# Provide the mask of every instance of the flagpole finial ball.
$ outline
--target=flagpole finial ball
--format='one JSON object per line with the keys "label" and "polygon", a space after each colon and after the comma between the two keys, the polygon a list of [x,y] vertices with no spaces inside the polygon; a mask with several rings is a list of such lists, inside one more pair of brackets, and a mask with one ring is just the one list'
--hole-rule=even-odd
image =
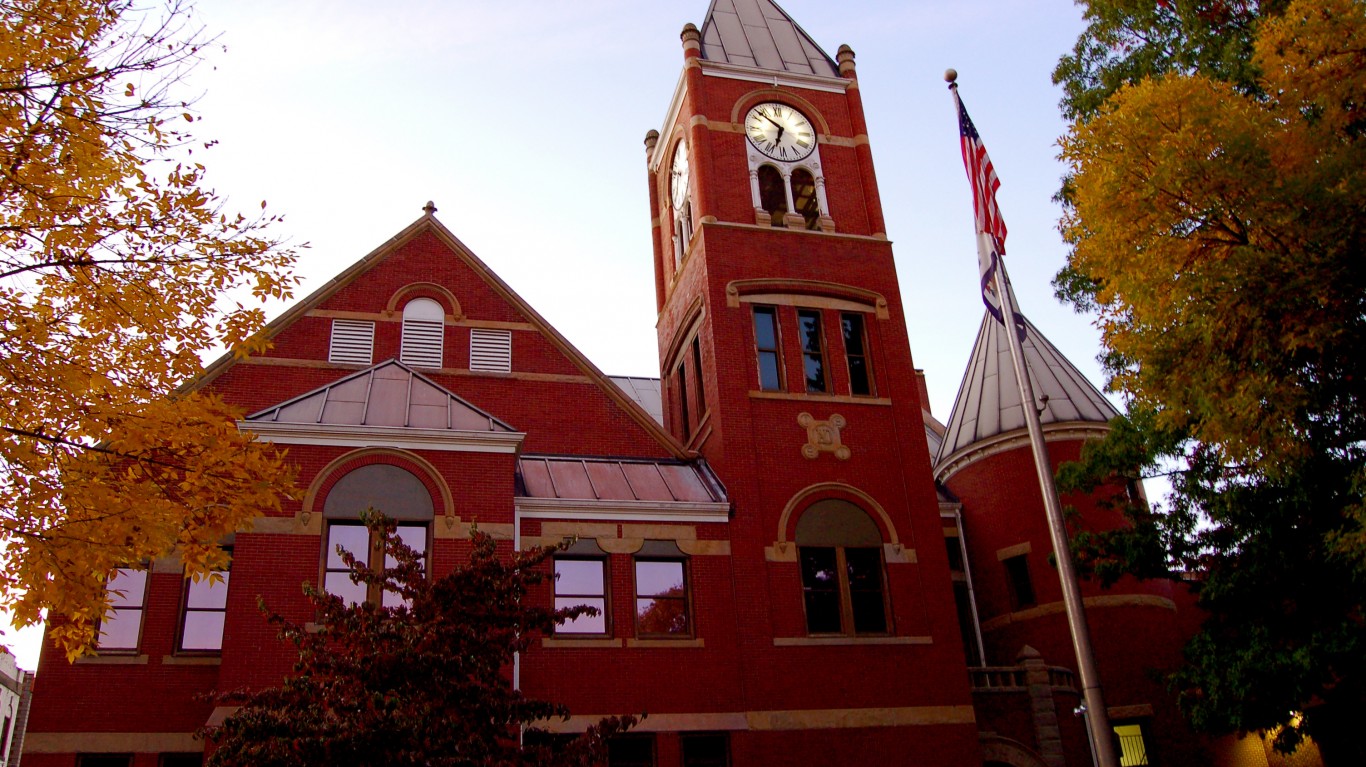
{"label": "flagpole finial ball", "polygon": [[958,75],[957,70],[950,68],[945,71],[944,78],[946,82],[953,83],[955,82]]}

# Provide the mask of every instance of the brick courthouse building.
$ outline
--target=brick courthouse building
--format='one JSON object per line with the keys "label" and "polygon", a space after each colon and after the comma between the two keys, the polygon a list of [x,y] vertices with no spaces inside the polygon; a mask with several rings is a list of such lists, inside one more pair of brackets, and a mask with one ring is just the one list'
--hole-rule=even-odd
{"label": "brick courthouse building", "polygon": [[[24,767],[199,765],[203,746],[192,733],[227,713],[198,697],[209,691],[278,684],[294,660],[256,610],[257,597],[302,622],[309,614],[299,586],[306,580],[358,599],[381,598],[349,583],[334,550],[367,551],[357,512],[372,505],[399,519],[404,537],[444,573],[465,557],[471,522],[512,546],[578,541],[554,563],[560,579],[541,594],[546,603],[595,605],[603,611],[544,638],[520,659],[520,683],[528,693],[568,703],[576,718],[552,725],[569,732],[605,714],[649,712],[613,762],[667,766],[867,764],[1073,766],[1090,764],[1074,667],[1015,383],[997,324],[985,320],[948,424],[931,417],[922,378],[913,365],[851,50],[841,46],[834,60],[770,0],[715,0],[702,26],[682,31],[682,73],[661,128],[646,137],[661,379],[608,379],[439,222],[430,206],[419,219],[270,324],[274,347],[259,358],[214,363],[200,383],[250,413],[241,426],[286,448],[301,468],[302,500],[234,535],[232,568],[223,585],[187,584],[173,558],[119,572],[110,585],[122,591],[96,656],[72,664],[47,651],[37,676]],[[1127,764],[1210,764],[1204,745],[1186,732],[1147,670],[1174,665],[1196,618],[1168,583],[1125,582],[1110,590],[1084,585],[1103,680]],[[1033,327],[1026,345],[1054,461],[1073,459],[1115,411]],[[1118,523],[1085,498],[1068,498],[1093,528]]]}

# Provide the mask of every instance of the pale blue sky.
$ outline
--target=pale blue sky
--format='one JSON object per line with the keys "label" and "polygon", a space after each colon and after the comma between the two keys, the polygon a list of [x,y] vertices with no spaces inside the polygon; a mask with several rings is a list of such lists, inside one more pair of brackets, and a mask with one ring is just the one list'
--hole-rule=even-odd
{"label": "pale blue sky", "polygon": [[[213,52],[189,84],[200,98],[196,135],[220,143],[195,155],[208,167],[208,183],[246,212],[263,200],[287,217],[278,234],[311,246],[298,263],[304,296],[417,218],[425,201],[434,199],[443,223],[608,374],[657,375],[653,280],[643,136],[661,125],[683,61],[678,35],[685,22],[702,23],[709,0],[446,0],[375,2],[368,0],[198,0],[198,15],[228,51]],[[946,420],[983,310],[978,292],[970,192],[959,155],[956,118],[942,72],[957,68],[961,93],[1002,179],[999,202],[1010,231],[1007,262],[1023,312],[1090,378],[1100,384],[1096,331],[1053,298],[1049,282],[1067,253],[1056,232],[1057,207],[1051,200],[1062,174],[1055,141],[1064,132],[1050,70],[1082,30],[1080,9],[1066,0],[779,0],[783,8],[831,55],[844,42],[854,49],[889,235],[893,241],[915,363],[927,371],[934,413]],[[32,634],[15,647],[25,668],[37,664]]]}

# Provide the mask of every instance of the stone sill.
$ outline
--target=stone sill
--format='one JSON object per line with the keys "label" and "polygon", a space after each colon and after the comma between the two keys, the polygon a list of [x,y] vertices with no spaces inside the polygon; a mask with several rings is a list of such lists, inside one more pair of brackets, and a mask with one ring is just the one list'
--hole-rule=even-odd
{"label": "stone sill", "polygon": [[774,646],[783,647],[883,645],[928,645],[934,643],[931,636],[886,636],[864,637],[833,636],[831,637],[774,637],[773,642]]}
{"label": "stone sill", "polygon": [[615,638],[562,638],[542,637],[541,646],[545,648],[571,648],[586,649],[609,648],[620,648],[623,640]]}
{"label": "stone sill", "polygon": [[222,660],[220,655],[203,655],[199,656],[187,655],[176,656],[176,655],[162,656],[161,663],[163,665],[206,666],[217,666],[221,665]]}
{"label": "stone sill", "polygon": [[149,660],[147,655],[101,655],[99,656],[90,656],[78,658],[75,662],[79,664],[100,665],[147,665]]}
{"label": "stone sill", "polygon": [[628,638],[625,645],[629,648],[672,648],[676,649],[691,648],[704,648],[704,640],[700,638],[688,639],[680,639],[656,638],[642,639]]}

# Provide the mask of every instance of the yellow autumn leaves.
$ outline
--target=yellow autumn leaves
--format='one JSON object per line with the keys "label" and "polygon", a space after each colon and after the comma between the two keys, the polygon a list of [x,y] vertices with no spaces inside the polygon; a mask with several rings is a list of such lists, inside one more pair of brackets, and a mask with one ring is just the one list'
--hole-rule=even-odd
{"label": "yellow autumn leaves", "polygon": [[1348,448],[1359,438],[1360,388],[1366,210],[1366,4],[1352,0],[1294,1],[1283,16],[1265,19],[1258,33],[1255,59],[1264,96],[1245,96],[1226,83],[1199,75],[1162,77],[1121,89],[1095,118],[1075,126],[1063,142],[1063,157],[1074,169],[1073,207],[1062,222],[1063,234],[1074,248],[1068,267],[1095,285],[1094,297],[1118,386],[1171,425],[1218,449],[1229,462],[1257,465],[1267,472],[1312,450]]}
{"label": "yellow autumn leaves", "polygon": [[190,143],[184,106],[172,97],[177,80],[194,61],[201,41],[185,31],[186,8],[178,3],[144,12],[128,0],[0,0],[0,539],[0,602],[22,623],[37,621],[44,609],[59,617],[49,634],[71,655],[88,645],[105,604],[104,582],[110,570],[178,554],[193,573],[223,563],[217,541],[278,505],[292,483],[291,471],[273,451],[237,433],[235,411],[216,398],[184,388],[202,370],[201,355],[220,346],[241,352],[260,348],[261,300],[290,295],[293,253],[264,233],[273,217],[246,218],[231,212],[203,184],[203,166],[173,160]]}

